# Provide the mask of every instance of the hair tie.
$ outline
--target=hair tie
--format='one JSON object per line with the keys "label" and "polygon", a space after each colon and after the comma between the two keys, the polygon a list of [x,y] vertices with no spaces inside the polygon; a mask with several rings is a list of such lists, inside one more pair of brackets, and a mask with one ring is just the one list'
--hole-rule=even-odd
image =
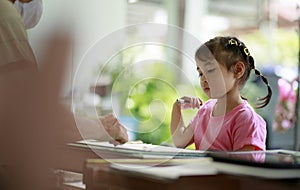
{"label": "hair tie", "polygon": [[246,55],[246,56],[250,56],[250,52],[249,52],[248,48],[245,47],[243,50]]}
{"label": "hair tie", "polygon": [[250,67],[251,69],[255,69],[254,60],[250,53],[248,48],[246,47],[245,46],[242,42],[240,42],[237,40],[233,38],[229,39],[228,42],[227,47],[238,47],[240,52],[245,60],[249,59]]}
{"label": "hair tie", "polygon": [[234,39],[230,39],[228,42],[229,45],[232,45],[239,46],[237,41]]}

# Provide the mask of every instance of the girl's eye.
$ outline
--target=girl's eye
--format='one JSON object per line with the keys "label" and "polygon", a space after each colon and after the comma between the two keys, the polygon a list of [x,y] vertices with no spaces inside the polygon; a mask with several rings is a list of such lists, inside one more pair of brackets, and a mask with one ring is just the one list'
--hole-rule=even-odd
{"label": "girl's eye", "polygon": [[213,68],[212,69],[208,69],[207,72],[210,73],[215,71],[217,69]]}

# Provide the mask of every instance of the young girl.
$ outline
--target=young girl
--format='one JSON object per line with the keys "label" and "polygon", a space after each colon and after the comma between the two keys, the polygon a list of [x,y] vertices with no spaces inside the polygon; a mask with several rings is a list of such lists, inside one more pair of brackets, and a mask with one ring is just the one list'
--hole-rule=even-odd
{"label": "young girl", "polygon": [[[171,129],[174,146],[183,148],[195,142],[196,149],[207,150],[232,151],[253,150],[265,150],[266,130],[266,123],[252,108],[248,103],[246,99],[241,96],[240,91],[248,79],[252,70],[259,76],[266,85],[269,93],[264,97],[258,99],[257,108],[261,108],[267,105],[271,98],[272,92],[267,80],[255,67],[253,58],[244,43],[234,37],[216,37],[203,44],[196,52],[195,58],[197,65],[197,70],[199,74],[201,86],[204,92],[210,99],[203,106],[201,99],[196,97],[183,97],[174,103],[172,112]],[[181,110],[189,108],[198,108],[199,110],[194,118],[192,119],[187,127],[183,124]]]}

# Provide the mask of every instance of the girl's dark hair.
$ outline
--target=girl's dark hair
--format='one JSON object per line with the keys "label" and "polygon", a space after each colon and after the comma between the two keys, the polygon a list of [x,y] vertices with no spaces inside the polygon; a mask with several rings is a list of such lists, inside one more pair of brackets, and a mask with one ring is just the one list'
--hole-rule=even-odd
{"label": "girl's dark hair", "polygon": [[[267,79],[264,75],[262,75],[260,71],[255,68],[254,60],[245,44],[235,37],[226,36],[228,37],[216,37],[208,41],[199,47],[195,55],[196,59],[201,60],[209,59],[213,58],[221,64],[225,65],[228,70],[231,70],[235,64],[239,61],[243,62],[245,66],[245,71],[243,76],[238,81],[241,87],[244,86],[250,75],[251,70],[253,69],[255,74],[259,76],[266,85],[268,90],[268,94],[264,97],[258,98],[258,102],[255,108],[261,108],[266,106],[270,102],[272,94],[272,91]],[[247,98],[241,97],[245,100]]]}

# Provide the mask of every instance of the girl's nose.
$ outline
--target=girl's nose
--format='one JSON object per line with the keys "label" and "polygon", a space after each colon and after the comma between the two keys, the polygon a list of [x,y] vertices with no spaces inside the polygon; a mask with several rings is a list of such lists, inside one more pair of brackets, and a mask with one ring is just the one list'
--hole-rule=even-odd
{"label": "girl's nose", "polygon": [[200,79],[201,82],[207,82],[207,80],[205,76],[203,74]]}

